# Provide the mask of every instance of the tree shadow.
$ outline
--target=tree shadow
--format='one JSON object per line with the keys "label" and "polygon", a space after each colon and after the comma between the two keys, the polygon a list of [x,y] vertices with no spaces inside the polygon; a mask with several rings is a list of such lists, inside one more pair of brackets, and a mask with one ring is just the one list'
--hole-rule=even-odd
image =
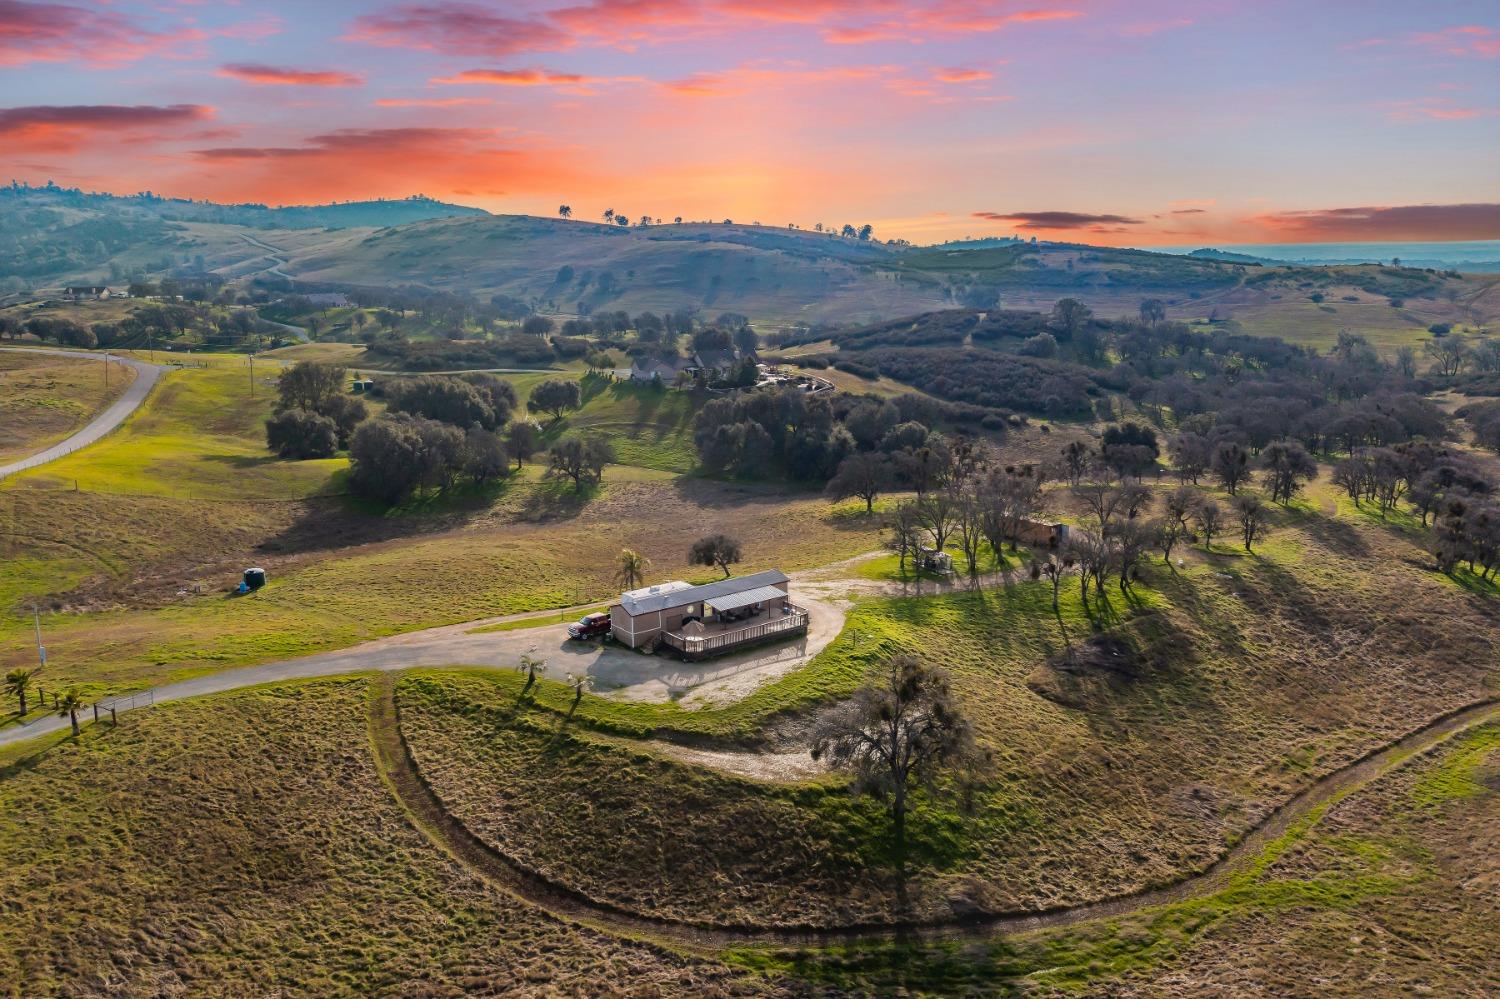
{"label": "tree shadow", "polygon": [[576,490],[570,481],[559,478],[544,479],[531,492],[518,511],[518,519],[534,523],[573,519],[579,516],[598,492],[601,485],[597,483]]}

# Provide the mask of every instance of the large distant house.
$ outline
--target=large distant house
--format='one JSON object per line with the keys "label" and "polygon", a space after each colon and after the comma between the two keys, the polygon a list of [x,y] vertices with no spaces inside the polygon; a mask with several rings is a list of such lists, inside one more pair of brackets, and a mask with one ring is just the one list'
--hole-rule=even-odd
{"label": "large distant house", "polygon": [[680,373],[696,371],[695,361],[690,358],[680,358],[672,360],[665,360],[658,357],[643,357],[633,360],[630,377],[633,382],[650,382],[658,378],[665,384],[671,385]]}
{"label": "large distant house", "polygon": [[668,647],[687,660],[700,659],[774,638],[804,633],[808,624],[808,613],[790,602],[788,577],[777,569],[693,586],[679,580],[622,593],[619,602],[609,609],[613,639],[632,648]]}
{"label": "large distant house", "polygon": [[707,350],[694,352],[693,358],[695,365],[701,370],[715,374],[721,377],[730,373],[743,357],[742,353],[736,349],[731,348],[720,350]]}

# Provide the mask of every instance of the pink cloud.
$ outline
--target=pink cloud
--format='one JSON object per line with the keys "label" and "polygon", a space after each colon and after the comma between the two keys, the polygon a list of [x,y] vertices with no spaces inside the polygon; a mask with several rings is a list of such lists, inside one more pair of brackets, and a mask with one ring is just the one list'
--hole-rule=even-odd
{"label": "pink cloud", "polygon": [[135,139],[166,139],[162,132],[213,118],[216,109],[203,105],[179,104],[166,106],[139,105],[135,106],[100,105],[18,107],[0,110],[0,139],[12,148],[52,152],[69,152],[84,148],[93,138],[107,134],[115,140],[123,136]]}
{"label": "pink cloud", "polygon": [[1448,98],[1427,98],[1393,102],[1383,105],[1388,119],[1394,122],[1409,122],[1425,120],[1447,121],[1466,120],[1488,116],[1496,113],[1490,109],[1456,105]]}
{"label": "pink cloud", "polygon": [[1411,36],[1410,42],[1446,54],[1460,57],[1475,56],[1486,58],[1500,57],[1500,34],[1488,27],[1477,25],[1466,25],[1433,32],[1421,33]]}
{"label": "pink cloud", "polygon": [[476,84],[510,86],[563,86],[605,82],[607,78],[586,76],[581,74],[556,72],[542,69],[527,68],[514,70],[500,69],[476,69],[463,71],[450,76],[432,78],[428,82],[440,85],[461,85]]}
{"label": "pink cloud", "polygon": [[363,78],[353,74],[337,71],[295,69],[248,63],[239,63],[222,66],[217,75],[259,85],[280,85],[334,87],[355,86],[363,84]]}
{"label": "pink cloud", "polygon": [[355,19],[344,39],[381,46],[412,48],[463,54],[506,55],[529,51],[567,48],[574,43],[569,33],[542,19],[511,17],[495,13],[491,8],[468,3],[401,4],[379,13],[363,15]]}
{"label": "pink cloud", "polygon": [[1245,221],[1268,228],[1279,237],[1294,241],[1479,240],[1500,238],[1500,203],[1469,203],[1442,205],[1381,206],[1292,211],[1260,215]]}
{"label": "pink cloud", "polygon": [[378,99],[373,102],[376,107],[397,108],[441,108],[472,105],[488,105],[493,103],[490,99],[475,97],[457,97],[453,98],[386,98]]}
{"label": "pink cloud", "polygon": [[943,67],[935,70],[933,74],[936,80],[943,83],[963,83],[980,81],[992,79],[994,74],[987,70],[968,67]]}
{"label": "pink cloud", "polygon": [[205,37],[201,31],[190,29],[172,33],[159,33],[146,30],[122,15],[109,11],[62,4],[17,2],[13,0],[0,0],[0,66],[11,66],[37,62],[57,62],[74,61],[100,68],[114,67],[133,62],[174,45],[200,41]]}

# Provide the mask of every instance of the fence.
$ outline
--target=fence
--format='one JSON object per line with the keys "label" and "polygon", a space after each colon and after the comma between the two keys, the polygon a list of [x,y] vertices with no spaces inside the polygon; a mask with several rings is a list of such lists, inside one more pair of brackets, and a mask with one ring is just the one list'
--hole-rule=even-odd
{"label": "fence", "polygon": [[793,606],[792,612],[775,621],[771,621],[730,632],[707,636],[688,636],[678,633],[663,632],[664,643],[680,652],[687,659],[701,658],[725,649],[754,643],[773,636],[805,631],[810,620],[807,610]]}

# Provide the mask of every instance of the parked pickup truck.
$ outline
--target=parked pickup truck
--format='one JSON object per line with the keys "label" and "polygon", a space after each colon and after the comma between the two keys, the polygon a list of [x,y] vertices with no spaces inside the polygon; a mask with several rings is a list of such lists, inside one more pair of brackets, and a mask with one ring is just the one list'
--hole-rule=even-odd
{"label": "parked pickup truck", "polygon": [[571,639],[585,640],[606,636],[610,631],[610,617],[607,613],[597,612],[586,615],[576,622],[568,626],[568,633]]}

